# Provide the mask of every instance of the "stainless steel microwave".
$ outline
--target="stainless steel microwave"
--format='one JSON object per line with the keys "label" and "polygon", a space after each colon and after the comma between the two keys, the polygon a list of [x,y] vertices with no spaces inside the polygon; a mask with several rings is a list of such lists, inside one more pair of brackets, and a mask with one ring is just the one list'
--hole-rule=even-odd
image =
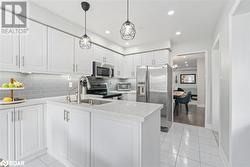
{"label": "stainless steel microwave", "polygon": [[100,63],[95,61],[93,61],[93,67],[92,65],[93,71],[93,76],[98,77],[114,77],[114,66],[107,64]]}
{"label": "stainless steel microwave", "polygon": [[117,90],[120,91],[130,91],[131,89],[131,83],[123,82],[119,83],[117,85]]}

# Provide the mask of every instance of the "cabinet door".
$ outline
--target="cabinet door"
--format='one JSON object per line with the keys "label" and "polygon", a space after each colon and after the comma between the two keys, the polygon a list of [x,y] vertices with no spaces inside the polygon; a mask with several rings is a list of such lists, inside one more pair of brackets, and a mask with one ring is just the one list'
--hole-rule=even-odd
{"label": "cabinet door", "polygon": [[68,142],[69,146],[68,153],[68,158],[69,162],[73,164],[76,167],[89,167],[90,165],[90,114],[91,113],[82,111],[74,110],[71,109],[69,114],[68,129],[68,136],[69,141]]}
{"label": "cabinet door", "polygon": [[57,105],[48,105],[47,108],[47,139],[48,153],[57,158],[66,160],[67,158],[67,123],[65,120],[65,113],[64,108],[56,106]]}
{"label": "cabinet door", "polygon": [[78,74],[82,74],[91,75],[92,73],[92,68],[93,52],[93,47],[92,47],[89,49],[84,49],[80,48],[79,43],[79,39],[75,38],[75,72],[80,73]]}
{"label": "cabinet door", "polygon": [[133,67],[134,72],[133,70],[134,77],[136,77],[136,72],[137,66],[141,66],[142,65],[142,61],[141,56],[140,54],[136,55],[133,55],[134,59],[133,63],[134,61],[133,65],[134,69]]}
{"label": "cabinet door", "polygon": [[33,105],[35,106],[31,106],[23,107],[15,109],[16,115],[16,126],[15,124],[16,141],[17,155],[17,159],[23,159],[28,157],[40,151],[45,148],[44,139],[44,116],[43,105]]}
{"label": "cabinet door", "polygon": [[106,62],[104,63],[114,65],[115,61],[114,54],[113,52],[106,49],[104,50],[106,50],[105,53],[105,60]]}
{"label": "cabinet door", "polygon": [[53,72],[64,73],[72,73],[74,70],[74,38],[71,36],[62,32],[49,28],[48,31],[48,47],[49,71]]}
{"label": "cabinet door", "polygon": [[0,70],[3,71],[18,71],[19,69],[19,46],[18,48],[19,43],[19,39],[18,35],[14,35],[8,34],[10,35],[0,35]]}
{"label": "cabinet door", "polygon": [[142,58],[142,65],[149,65],[147,66],[154,65],[155,64],[154,55],[154,53],[153,52],[150,52],[146,53],[140,54]]}
{"label": "cabinet door", "polygon": [[29,32],[25,34],[20,35],[20,47],[21,69],[25,71],[36,71],[40,72],[47,71],[47,27],[43,25],[30,21],[29,24],[30,25]]}
{"label": "cabinet door", "polygon": [[169,51],[167,50],[163,50],[161,51],[157,51],[154,53],[155,63],[158,65],[169,64]]}
{"label": "cabinet door", "polygon": [[114,55],[115,63],[114,62],[115,75],[114,73],[115,77],[121,78],[124,77],[124,69],[123,71],[124,63],[124,57],[122,55],[118,54],[115,53]]}
{"label": "cabinet door", "polygon": [[136,102],[136,94],[134,93],[128,93],[127,95],[127,99],[128,101],[132,101]]}
{"label": "cabinet door", "polygon": [[134,77],[133,73],[134,75],[133,71],[134,73],[134,68],[133,63],[134,65],[133,60],[133,56],[125,56],[124,59],[124,77],[127,78],[132,78]]}
{"label": "cabinet door", "polygon": [[101,63],[104,63],[105,59],[104,61],[104,49],[96,45],[94,45],[93,47],[93,51],[94,57],[93,55],[93,60]]}
{"label": "cabinet door", "polygon": [[139,152],[140,148],[138,132],[139,132],[139,127],[135,123],[117,120],[112,119],[108,116],[101,115],[93,113],[91,116],[91,129],[92,133],[91,140],[91,166],[94,167],[136,167],[140,166],[140,159]]}
{"label": "cabinet door", "polygon": [[8,109],[10,110],[0,110],[0,135],[1,133],[0,142],[0,157],[5,160],[14,160],[14,110],[12,109]]}

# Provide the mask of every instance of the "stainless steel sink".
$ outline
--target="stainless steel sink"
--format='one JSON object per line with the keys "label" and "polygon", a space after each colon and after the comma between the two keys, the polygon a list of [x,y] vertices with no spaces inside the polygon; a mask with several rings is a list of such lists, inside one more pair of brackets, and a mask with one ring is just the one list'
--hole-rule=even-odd
{"label": "stainless steel sink", "polygon": [[[111,103],[112,101],[101,100],[93,99],[82,99],[80,103],[81,104],[97,105],[103,105],[101,104]],[[76,102],[78,101],[73,101]]]}

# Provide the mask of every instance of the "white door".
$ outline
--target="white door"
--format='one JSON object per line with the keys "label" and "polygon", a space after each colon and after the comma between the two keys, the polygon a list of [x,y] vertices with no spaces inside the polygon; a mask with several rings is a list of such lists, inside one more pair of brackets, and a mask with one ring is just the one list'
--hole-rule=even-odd
{"label": "white door", "polygon": [[64,108],[56,106],[57,105],[48,105],[47,108],[47,139],[48,153],[60,159],[62,159],[66,160],[67,158],[67,129],[66,112],[64,109]]}
{"label": "white door", "polygon": [[142,61],[142,65],[146,65],[144,66],[149,65],[147,66],[154,65],[155,64],[154,53],[153,52],[150,52],[141,54],[140,53]]}
{"label": "white door", "polygon": [[74,110],[71,109],[69,112],[68,131],[69,138],[68,145],[69,143],[68,152],[68,160],[76,167],[90,167],[90,114],[91,113],[82,111]]}
{"label": "white door", "polygon": [[94,167],[140,167],[139,146],[139,126],[135,124],[112,119],[110,117],[93,113],[91,116],[91,130],[92,134],[91,139],[91,166]]}
{"label": "white door", "polygon": [[160,51],[155,51],[154,54],[155,64],[159,65],[168,64],[169,64],[169,51],[167,50],[162,50]]}
{"label": "white door", "polygon": [[20,35],[20,55],[21,61],[20,66],[21,64],[21,69],[25,71],[35,71],[42,72],[47,71],[47,27],[45,26],[32,21],[29,21],[29,30],[27,34],[24,34]]}
{"label": "white door", "polygon": [[18,71],[19,69],[19,46],[18,48],[19,43],[19,39],[18,35],[0,35],[0,70],[3,71]]}
{"label": "white door", "polygon": [[49,70],[50,72],[67,73],[72,73],[74,70],[74,38],[71,36],[65,33],[49,28],[48,31],[48,54]]}
{"label": "white door", "polygon": [[75,38],[75,72],[79,73],[80,74],[91,75],[92,73],[92,68],[93,52],[93,47],[92,47],[89,49],[84,49],[80,48],[79,43],[79,39]]}
{"label": "white door", "polygon": [[35,106],[30,106],[18,108],[15,109],[16,117],[15,133],[16,143],[16,158],[19,159],[23,159],[35,154],[43,149],[44,149],[44,114],[43,105],[33,105]]}
{"label": "white door", "polygon": [[14,160],[14,109],[8,109],[6,110],[0,110],[0,135],[1,133],[0,142],[0,158],[6,160]]}

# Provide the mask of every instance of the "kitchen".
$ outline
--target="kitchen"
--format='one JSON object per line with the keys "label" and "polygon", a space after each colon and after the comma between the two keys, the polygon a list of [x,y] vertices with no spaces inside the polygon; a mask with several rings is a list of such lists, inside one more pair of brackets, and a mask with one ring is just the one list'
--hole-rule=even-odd
{"label": "kitchen", "polygon": [[[184,22],[179,15],[185,16],[185,12],[181,12],[178,2],[146,2],[125,0],[111,1],[107,3],[98,1],[46,1],[2,2],[0,48],[0,133],[4,135],[0,141],[0,165],[23,162],[25,167],[83,167],[142,167],[217,166],[221,167],[225,165],[224,159],[218,157],[220,149],[211,129],[192,126],[173,122],[173,78],[172,74],[173,56],[180,54],[177,50],[183,47],[182,42],[191,37],[185,34],[195,34],[194,25],[189,24],[186,30],[180,28],[187,26],[176,22],[173,18],[177,17]],[[203,3],[193,2],[187,4],[180,2],[187,13],[206,15],[212,11],[212,17],[206,20],[210,24],[215,24],[226,2],[212,3],[204,2]],[[137,12],[141,5],[151,13],[153,18],[164,18],[174,25],[165,33],[165,29],[170,26],[164,23],[164,25],[157,21],[153,28],[146,24],[147,20],[143,13]],[[212,32],[212,26],[203,25],[204,31],[199,31],[200,35]],[[190,8],[197,3],[203,10],[194,11]],[[22,9],[28,9],[25,14],[15,8],[15,4]],[[153,33],[150,29],[156,30],[159,26],[159,33]],[[199,46],[204,43],[196,39]],[[120,17],[112,17],[116,12]],[[155,9],[151,9],[150,5],[155,5]],[[206,145],[210,146],[214,149],[208,149]],[[203,22],[201,18],[196,23]],[[211,163],[207,157],[214,160]],[[209,35],[203,38],[210,39]],[[111,11],[110,4],[114,7]]]}

